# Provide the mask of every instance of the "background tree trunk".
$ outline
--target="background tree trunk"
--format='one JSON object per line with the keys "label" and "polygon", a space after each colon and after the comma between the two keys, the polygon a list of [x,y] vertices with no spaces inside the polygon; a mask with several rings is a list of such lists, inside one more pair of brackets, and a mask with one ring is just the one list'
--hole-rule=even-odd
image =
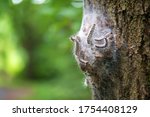
{"label": "background tree trunk", "polygon": [[86,80],[88,84],[92,91],[93,99],[150,99],[150,0],[84,0],[84,7],[82,24],[80,30],[76,35],[71,38],[75,43],[75,56],[79,65],[86,76]]}

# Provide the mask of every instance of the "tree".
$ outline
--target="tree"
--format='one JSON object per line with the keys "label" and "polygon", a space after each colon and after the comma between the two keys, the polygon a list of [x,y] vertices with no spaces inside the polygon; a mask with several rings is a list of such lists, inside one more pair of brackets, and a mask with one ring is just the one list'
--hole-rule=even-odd
{"label": "tree", "polygon": [[93,97],[93,99],[150,99],[150,1],[148,0],[88,0],[84,0],[83,16],[82,23],[80,30],[76,35],[71,37],[72,40],[75,44],[75,57],[81,69],[86,75],[86,81],[91,89]]}

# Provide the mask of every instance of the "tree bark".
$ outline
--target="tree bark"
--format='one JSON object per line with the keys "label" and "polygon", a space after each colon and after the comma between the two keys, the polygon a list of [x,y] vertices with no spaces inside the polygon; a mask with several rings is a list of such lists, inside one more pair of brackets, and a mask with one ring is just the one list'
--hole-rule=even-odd
{"label": "tree bark", "polygon": [[93,99],[150,99],[150,0],[84,0],[83,13],[83,18],[80,30],[76,35],[71,37],[72,40],[75,44],[74,50],[75,52],[75,57],[81,69],[86,76],[86,81],[92,91]]}

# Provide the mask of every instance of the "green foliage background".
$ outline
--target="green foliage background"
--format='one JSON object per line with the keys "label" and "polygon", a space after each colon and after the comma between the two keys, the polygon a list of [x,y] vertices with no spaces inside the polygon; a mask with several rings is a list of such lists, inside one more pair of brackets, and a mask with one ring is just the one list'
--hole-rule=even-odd
{"label": "green foliage background", "polygon": [[[90,99],[89,89],[83,86],[84,79],[83,75],[79,69],[76,63],[72,53],[73,44],[69,40],[70,35],[74,34],[79,30],[82,16],[82,7],[78,8],[83,3],[79,2],[75,2],[72,0],[0,0],[0,99]],[[43,1],[39,4],[38,1]]]}

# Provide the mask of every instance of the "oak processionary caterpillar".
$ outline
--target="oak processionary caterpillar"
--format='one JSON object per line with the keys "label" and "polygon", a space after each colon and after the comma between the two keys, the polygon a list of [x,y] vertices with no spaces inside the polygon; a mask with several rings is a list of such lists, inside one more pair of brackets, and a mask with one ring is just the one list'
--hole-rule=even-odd
{"label": "oak processionary caterpillar", "polygon": [[96,76],[100,74],[95,73],[98,71],[94,71],[95,66],[96,68],[100,67],[97,63],[103,62],[104,60],[111,59],[112,61],[116,61],[116,46],[114,37],[112,29],[108,26],[109,22],[109,20],[107,20],[107,18],[102,15],[101,14],[101,18],[99,14],[93,13],[92,15],[91,13],[89,14],[84,15],[81,27],[79,32],[75,35],[71,37],[71,39],[74,43],[74,54],[77,61],[81,69],[85,74],[86,78],[85,81],[85,85],[91,84],[90,83],[90,77]]}

